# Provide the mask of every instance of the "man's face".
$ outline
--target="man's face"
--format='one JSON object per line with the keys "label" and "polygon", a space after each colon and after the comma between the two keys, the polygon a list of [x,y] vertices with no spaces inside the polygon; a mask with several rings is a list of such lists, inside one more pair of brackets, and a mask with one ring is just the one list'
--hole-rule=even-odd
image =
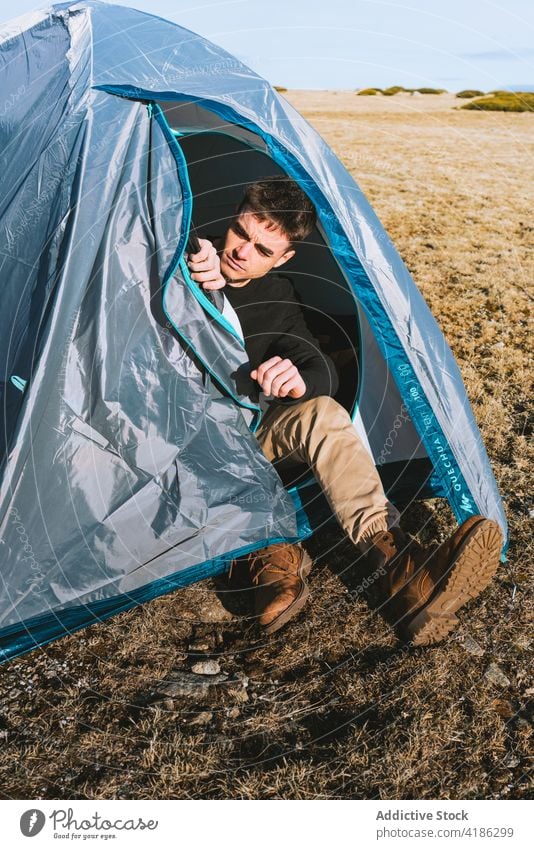
{"label": "man's face", "polygon": [[260,278],[274,268],[278,268],[290,259],[295,253],[286,237],[277,225],[268,220],[259,220],[254,213],[243,210],[228,229],[220,258],[221,272],[229,285],[244,285],[252,279]]}

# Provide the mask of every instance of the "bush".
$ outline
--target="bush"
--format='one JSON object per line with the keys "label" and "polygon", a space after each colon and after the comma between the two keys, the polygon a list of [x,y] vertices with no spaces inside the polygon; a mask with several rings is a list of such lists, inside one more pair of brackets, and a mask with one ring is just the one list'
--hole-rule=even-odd
{"label": "bush", "polygon": [[441,94],[446,93],[447,89],[440,89],[424,87],[421,87],[414,90],[422,94]]}
{"label": "bush", "polygon": [[285,87],[281,86],[274,86],[274,89],[278,92],[282,92],[280,93],[286,92],[289,90]]}
{"label": "bush", "polygon": [[462,90],[456,94],[456,98],[471,98],[484,96],[485,93],[483,91],[475,90]]}
{"label": "bush", "polygon": [[375,95],[382,92],[383,91],[379,88],[364,88],[366,89],[362,89],[357,92],[358,95]]}
{"label": "bush", "polygon": [[393,86],[383,90],[382,93],[387,96],[392,96],[398,93],[399,92],[403,92],[410,91],[401,86]]}
{"label": "bush", "polygon": [[521,112],[534,112],[534,93],[520,92],[515,93],[509,92],[503,92],[498,95],[492,95],[483,97],[469,102],[459,108],[464,109],[492,111]]}

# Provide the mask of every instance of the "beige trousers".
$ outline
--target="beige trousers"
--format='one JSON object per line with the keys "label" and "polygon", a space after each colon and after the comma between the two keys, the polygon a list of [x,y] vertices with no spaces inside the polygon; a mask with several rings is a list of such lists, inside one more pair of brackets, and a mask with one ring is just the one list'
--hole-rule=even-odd
{"label": "beige trousers", "polygon": [[387,499],[373,461],[358,435],[346,410],[329,396],[321,396],[293,405],[271,405],[260,424],[256,436],[265,455],[271,462],[290,471],[291,467],[304,463],[311,468],[332,510],[343,530],[360,550],[365,551],[373,535],[399,523],[399,513]]}

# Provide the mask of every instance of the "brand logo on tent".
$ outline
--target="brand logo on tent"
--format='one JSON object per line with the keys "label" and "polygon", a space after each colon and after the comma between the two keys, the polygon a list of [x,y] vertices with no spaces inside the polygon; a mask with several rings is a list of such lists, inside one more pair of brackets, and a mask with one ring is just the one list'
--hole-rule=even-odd
{"label": "brand logo on tent", "polygon": [[473,509],[473,504],[470,498],[469,498],[462,492],[460,508],[465,511],[463,512],[471,513]]}
{"label": "brand logo on tent", "polygon": [[32,837],[37,835],[42,829],[46,820],[44,813],[37,809],[30,809],[22,814],[20,821],[20,829],[23,835],[27,837]]}

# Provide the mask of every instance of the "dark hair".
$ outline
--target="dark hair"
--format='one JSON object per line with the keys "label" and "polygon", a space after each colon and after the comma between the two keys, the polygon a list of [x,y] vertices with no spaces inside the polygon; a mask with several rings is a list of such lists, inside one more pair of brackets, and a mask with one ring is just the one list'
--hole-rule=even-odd
{"label": "dark hair", "polygon": [[302,241],[311,233],[315,225],[317,217],[315,207],[304,192],[295,181],[284,175],[263,178],[247,186],[244,197],[238,209],[238,216],[246,207],[261,220],[270,220],[279,227],[290,242]]}

